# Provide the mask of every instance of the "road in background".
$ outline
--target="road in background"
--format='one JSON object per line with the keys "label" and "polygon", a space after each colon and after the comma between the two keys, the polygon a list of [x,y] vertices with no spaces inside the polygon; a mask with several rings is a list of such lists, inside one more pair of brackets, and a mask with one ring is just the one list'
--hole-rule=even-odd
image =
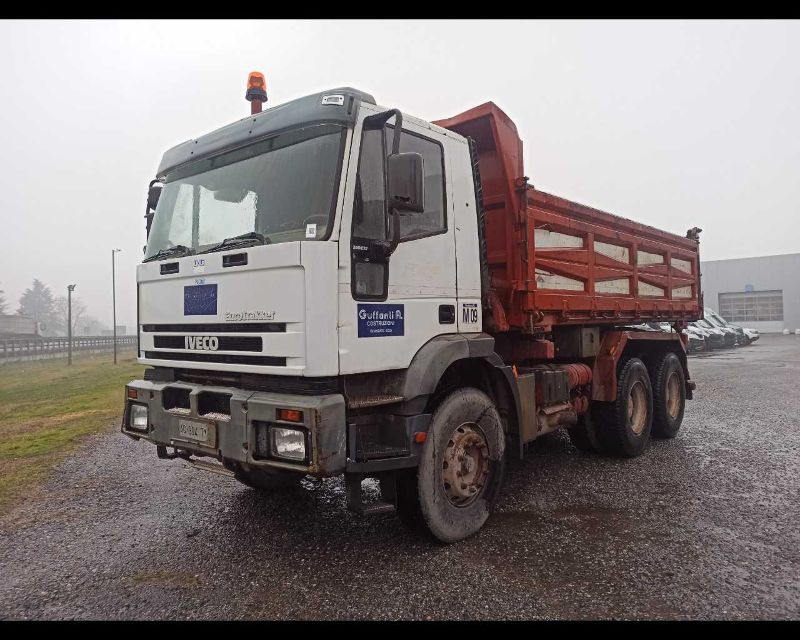
{"label": "road in background", "polygon": [[800,433],[796,421],[799,411],[800,337],[763,336],[756,345],[702,354],[689,360],[698,387],[694,401],[689,401],[684,426],[676,441],[656,441],[642,457],[629,461],[577,453],[563,432],[534,442],[524,462],[511,461],[499,510],[478,535],[454,546],[441,546],[407,533],[392,515],[359,517],[346,511],[344,485],[338,478],[276,495],[263,495],[226,478],[191,469],[184,462],[157,460],[153,447],[113,433],[92,438],[77,455],[62,463],[42,492],[1,519],[0,618],[45,618],[490,619],[503,618],[797,618],[800,614]]}

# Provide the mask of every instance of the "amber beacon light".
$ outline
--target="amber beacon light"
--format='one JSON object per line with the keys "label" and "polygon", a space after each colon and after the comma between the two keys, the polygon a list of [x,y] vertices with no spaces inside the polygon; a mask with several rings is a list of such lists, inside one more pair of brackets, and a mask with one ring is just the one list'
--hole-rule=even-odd
{"label": "amber beacon light", "polygon": [[261,112],[263,103],[267,101],[266,84],[264,75],[260,72],[254,71],[249,74],[247,85],[246,98],[251,104],[251,114],[256,114]]}

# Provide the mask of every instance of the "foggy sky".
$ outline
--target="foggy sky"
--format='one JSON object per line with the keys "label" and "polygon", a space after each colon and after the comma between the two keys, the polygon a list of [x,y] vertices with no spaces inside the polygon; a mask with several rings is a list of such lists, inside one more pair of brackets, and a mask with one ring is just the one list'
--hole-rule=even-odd
{"label": "foggy sky", "polygon": [[72,281],[92,314],[111,326],[111,249],[117,246],[117,321],[135,331],[135,270],[145,242],[144,207],[147,186],[165,149],[249,114],[244,85],[251,69],[266,73],[271,106],[306,94],[345,85],[373,93],[378,103],[429,120],[447,117],[491,99],[516,122],[524,144],[526,173],[537,188],[682,235],[692,226],[701,226],[701,259],[718,259],[800,251],[797,217],[800,212],[800,24],[796,22],[688,21],[643,22],[477,21],[393,22],[371,21],[121,21],[0,21],[0,59],[2,63],[0,186],[3,249],[0,253],[0,285],[14,314],[21,292],[37,277],[62,296]]}

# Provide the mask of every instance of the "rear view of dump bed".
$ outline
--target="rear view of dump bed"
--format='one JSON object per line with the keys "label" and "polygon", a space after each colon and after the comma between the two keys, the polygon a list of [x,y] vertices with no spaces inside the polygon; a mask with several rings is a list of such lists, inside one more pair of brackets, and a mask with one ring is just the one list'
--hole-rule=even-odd
{"label": "rear view of dump bed", "polygon": [[521,330],[532,333],[549,330],[556,324],[620,324],[650,321],[687,321],[701,317],[702,302],[700,288],[698,230],[691,230],[685,238],[533,189],[524,174],[522,144],[513,122],[494,103],[488,103],[436,124],[470,138],[482,189],[484,242],[485,302],[492,315],[488,321],[494,331]]}

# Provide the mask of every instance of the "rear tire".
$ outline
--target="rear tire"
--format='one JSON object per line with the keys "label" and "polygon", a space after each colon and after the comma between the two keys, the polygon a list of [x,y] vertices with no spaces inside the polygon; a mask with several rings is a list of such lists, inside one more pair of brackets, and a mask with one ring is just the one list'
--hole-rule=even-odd
{"label": "rear tire", "polygon": [[657,364],[654,370],[653,383],[653,420],[652,433],[653,437],[664,439],[674,438],[679,430],[684,416],[686,397],[686,388],[684,371],[680,361],[676,354],[668,351]]}
{"label": "rear tire", "polygon": [[653,392],[646,366],[642,360],[634,357],[624,362],[619,373],[616,399],[612,402],[594,402],[592,416],[600,443],[604,451],[610,455],[621,457],[636,457],[642,454],[649,442],[653,420]]}
{"label": "rear tire", "polygon": [[396,477],[396,501],[398,517],[413,529],[426,531],[440,542],[451,543],[464,539],[476,533],[489,517],[500,491],[505,468],[505,437],[500,417],[490,398],[483,392],[474,388],[464,388],[455,391],[445,397],[434,412],[418,468],[407,472],[399,472]]}

